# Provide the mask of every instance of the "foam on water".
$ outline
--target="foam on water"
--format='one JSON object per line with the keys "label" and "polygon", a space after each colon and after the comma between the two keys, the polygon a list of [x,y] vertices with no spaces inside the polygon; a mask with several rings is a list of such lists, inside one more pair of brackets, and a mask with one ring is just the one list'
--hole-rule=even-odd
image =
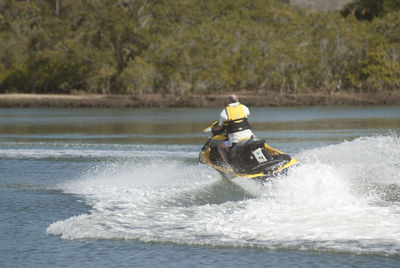
{"label": "foam on water", "polygon": [[182,157],[182,151],[192,156],[197,156],[198,152],[193,152],[193,147],[176,145],[158,145],[157,147],[154,145],[131,145],[105,144],[90,144],[68,143],[52,143],[30,142],[21,142],[17,143],[13,142],[0,142],[0,157],[4,159],[16,159],[20,160],[27,159],[65,159],[88,158],[86,159],[101,158],[142,157],[147,157],[150,149],[152,152],[152,157]]}
{"label": "foam on water", "polygon": [[223,181],[216,172],[206,166],[171,159],[103,164],[85,174],[80,178],[60,186],[63,191],[80,196],[92,208],[88,213],[53,223],[47,229],[47,234],[58,235],[65,239],[133,239],[143,241],[209,245],[244,246],[366,253],[400,255],[400,176],[400,142],[397,136],[380,136],[357,139],[349,142],[302,151],[296,157],[301,163],[289,171],[287,175],[267,184],[262,185],[255,182],[236,179],[233,184]]}

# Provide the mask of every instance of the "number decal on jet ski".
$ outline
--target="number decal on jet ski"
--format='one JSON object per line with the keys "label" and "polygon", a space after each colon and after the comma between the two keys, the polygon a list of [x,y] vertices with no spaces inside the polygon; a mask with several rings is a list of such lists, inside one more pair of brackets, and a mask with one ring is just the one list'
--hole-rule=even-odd
{"label": "number decal on jet ski", "polygon": [[258,148],[258,149],[252,151],[252,154],[258,162],[260,164],[268,161],[262,151],[262,148]]}

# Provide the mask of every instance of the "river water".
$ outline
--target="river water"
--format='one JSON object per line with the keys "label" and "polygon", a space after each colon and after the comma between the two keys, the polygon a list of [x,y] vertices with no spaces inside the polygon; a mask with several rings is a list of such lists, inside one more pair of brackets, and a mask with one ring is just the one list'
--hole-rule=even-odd
{"label": "river water", "polygon": [[266,138],[268,144],[297,158],[300,162],[285,175],[265,185],[251,181],[238,179],[226,181],[214,170],[198,163],[198,153],[207,138],[199,132],[215,120],[221,109],[0,109],[0,267],[7,267],[125,267],[292,267],[399,267],[400,256],[400,107],[376,107],[252,108],[250,121],[257,136]]}

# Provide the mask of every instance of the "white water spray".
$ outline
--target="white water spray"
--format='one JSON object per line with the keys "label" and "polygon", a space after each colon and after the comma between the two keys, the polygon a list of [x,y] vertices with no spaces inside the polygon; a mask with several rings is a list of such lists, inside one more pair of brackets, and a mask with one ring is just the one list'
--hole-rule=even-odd
{"label": "white water spray", "polygon": [[[391,254],[400,254],[400,179],[399,175],[400,143],[398,137],[379,137],[361,138],[353,141],[304,151],[295,156],[301,163],[290,170],[287,175],[262,186],[256,182],[235,180],[236,184],[246,191],[242,193],[233,191],[230,184],[223,182],[215,172],[207,167],[182,161],[171,161],[167,160],[151,162],[116,164],[97,171],[91,171],[80,179],[66,184],[61,187],[65,192],[81,196],[92,209],[89,213],[51,224],[47,230],[48,234],[59,235],[64,239],[132,239],[144,241],[210,245],[249,246],[272,248],[292,248],[314,250]],[[241,198],[231,199],[228,195],[241,194]],[[227,196],[226,200],[215,200],[219,196]]]}

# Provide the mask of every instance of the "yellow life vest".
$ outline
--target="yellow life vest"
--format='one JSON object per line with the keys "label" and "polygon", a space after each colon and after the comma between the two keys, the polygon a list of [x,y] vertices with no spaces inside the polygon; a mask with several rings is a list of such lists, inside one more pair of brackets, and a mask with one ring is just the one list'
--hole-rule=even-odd
{"label": "yellow life vest", "polygon": [[226,108],[226,112],[228,117],[228,120],[227,121],[243,119],[243,118],[247,118],[242,104],[238,104],[240,105],[231,106],[227,106]]}
{"label": "yellow life vest", "polygon": [[224,126],[226,130],[227,133],[229,134],[247,129],[251,129],[251,128],[247,120],[247,116],[245,112],[242,104],[237,104],[239,105],[232,106],[228,106],[225,108],[227,115],[228,119],[224,122]]}

